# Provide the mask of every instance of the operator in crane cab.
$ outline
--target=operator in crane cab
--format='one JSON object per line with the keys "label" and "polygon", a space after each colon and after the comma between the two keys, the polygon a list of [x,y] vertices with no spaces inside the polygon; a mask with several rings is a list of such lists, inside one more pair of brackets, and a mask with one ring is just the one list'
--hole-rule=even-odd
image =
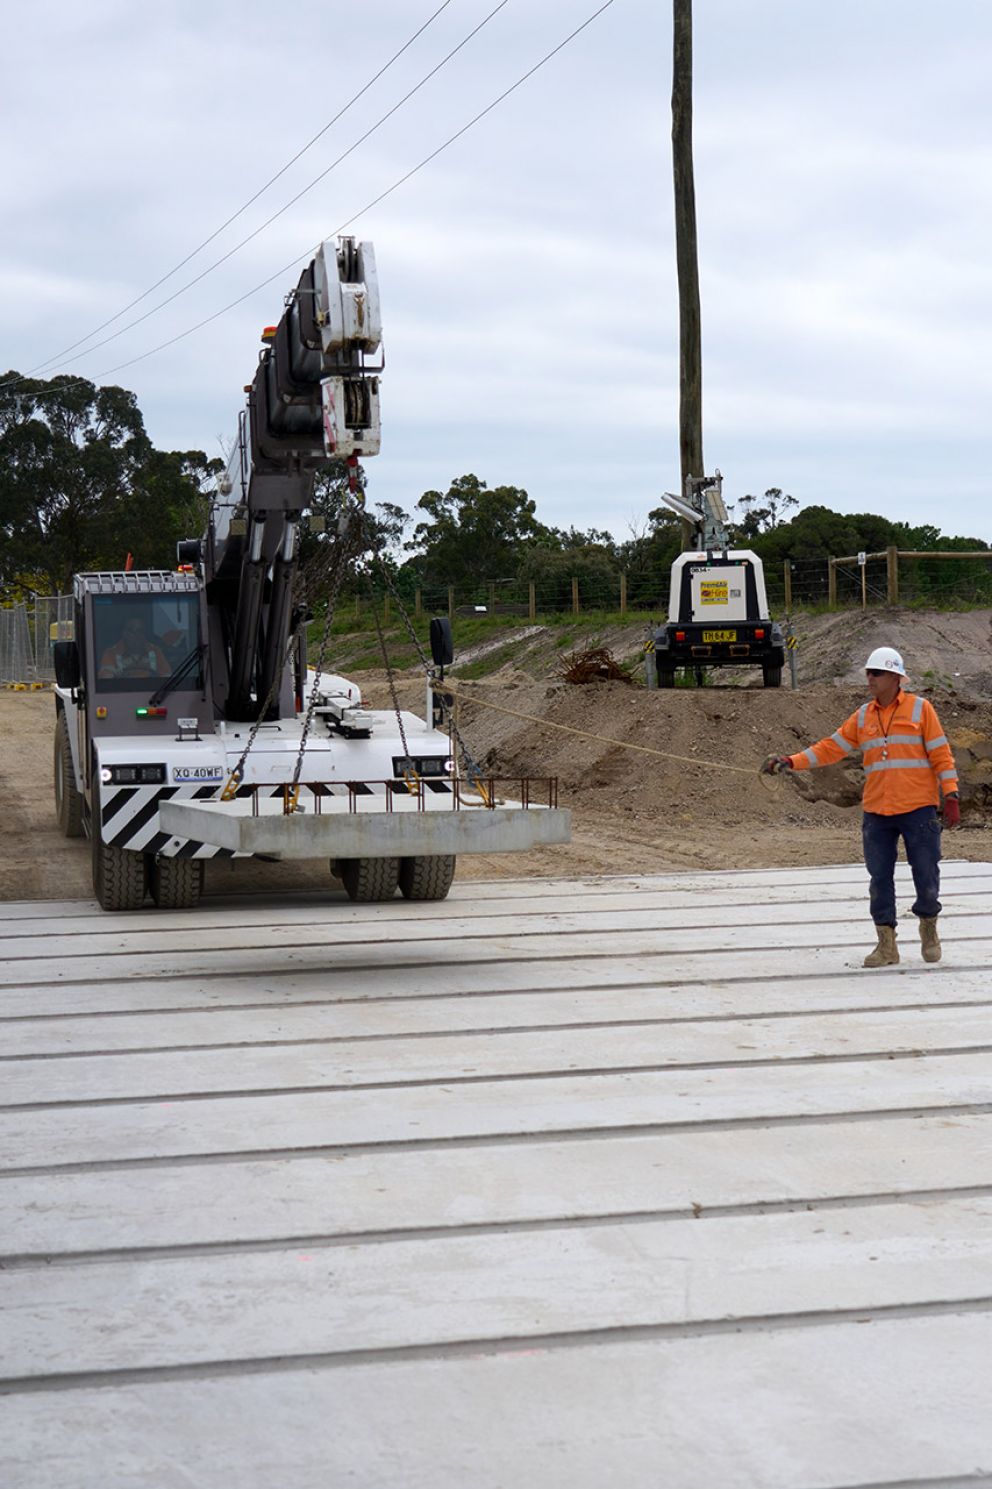
{"label": "operator in crane cab", "polygon": [[933,963],[940,961],[941,947],[937,929],[941,835],[940,807],[945,827],[956,828],[960,820],[958,781],[953,755],[935,710],[928,700],[905,691],[906,674],[902,657],[894,648],[882,646],[874,650],[865,663],[870,700],[848,718],[835,733],[796,755],[767,757],[761,771],[769,774],[833,765],[855,750],[862,750],[865,776],[863,795],[863,842],[865,863],[870,876],[870,909],[877,935],[877,946],[863,959],[866,968],[898,964],[894,875],[899,839],[903,840],[916,891],[913,913],[918,917],[923,961]]}
{"label": "operator in crane cab", "polygon": [[165,655],[158,645],[147,634],[145,621],[142,616],[134,614],[124,621],[120,640],[106,649],[101,655],[99,673],[100,679],[168,677],[171,670]]}

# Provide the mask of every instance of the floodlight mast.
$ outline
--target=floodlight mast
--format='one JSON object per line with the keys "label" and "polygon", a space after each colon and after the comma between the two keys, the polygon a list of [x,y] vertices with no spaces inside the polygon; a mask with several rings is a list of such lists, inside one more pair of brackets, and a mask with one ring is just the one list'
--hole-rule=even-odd
{"label": "floodlight mast", "polygon": [[685,520],[696,526],[696,550],[701,551],[726,550],[728,543],[727,525],[729,520],[722,494],[722,476],[718,468],[712,477],[686,477],[684,497],[665,492],[662,498],[667,506]]}

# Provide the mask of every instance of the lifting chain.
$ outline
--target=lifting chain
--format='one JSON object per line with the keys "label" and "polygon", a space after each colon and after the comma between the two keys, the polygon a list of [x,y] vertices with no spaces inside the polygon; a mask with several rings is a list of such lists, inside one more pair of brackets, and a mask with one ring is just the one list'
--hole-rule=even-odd
{"label": "lifting chain", "polygon": [[[374,600],[370,575],[368,586],[370,595],[372,615],[383,660],[404,757],[411,763],[407,770],[412,770],[412,764],[400,707],[395,677],[384,632]],[[368,524],[370,530],[372,524]]]}
{"label": "lifting chain", "polygon": [[331,563],[324,624],[314,666],[314,682],[310,692],[291,784],[284,800],[284,810],[288,813],[296,811],[298,806],[300,775],[318,696],[318,688],[324,665],[338,593],[352,560],[363,550],[365,542],[365,525],[362,512],[363,500],[357,484],[357,456],[348,456],[349,478],[349,496],[341,511],[338,521],[338,538]]}
{"label": "lifting chain", "polygon": [[[418,656],[426,676],[432,687],[437,680],[436,672],[432,662],[427,656],[417,635],[408,611],[399,593],[379,546],[372,539],[369,544],[374,558],[381,572],[386,586],[396,603],[399,613]],[[487,794],[482,782],[482,770],[472,755],[456,724],[453,707],[443,692],[438,692],[436,696],[441,706],[442,714],[450,735],[457,745],[467,780],[486,800]]]}

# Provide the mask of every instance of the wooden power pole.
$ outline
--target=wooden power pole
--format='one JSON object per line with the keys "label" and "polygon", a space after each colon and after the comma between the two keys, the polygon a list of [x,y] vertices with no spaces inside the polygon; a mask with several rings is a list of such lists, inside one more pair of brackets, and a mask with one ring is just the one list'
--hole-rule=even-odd
{"label": "wooden power pole", "polygon": [[[680,437],[681,495],[686,495],[686,477],[704,475],[702,436],[701,324],[692,139],[692,0],[673,0],[674,42],[673,50],[672,137],[676,247],[680,332]],[[694,547],[693,525],[682,520],[682,550]]]}

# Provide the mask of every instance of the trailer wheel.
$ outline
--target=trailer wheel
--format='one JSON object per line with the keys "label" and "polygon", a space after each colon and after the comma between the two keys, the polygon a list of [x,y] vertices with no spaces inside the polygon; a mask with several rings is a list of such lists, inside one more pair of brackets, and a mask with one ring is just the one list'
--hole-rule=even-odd
{"label": "trailer wheel", "polygon": [[663,668],[659,667],[657,675],[659,688],[675,688],[675,670],[672,668]]}
{"label": "trailer wheel", "polygon": [[149,888],[153,901],[159,909],[192,909],[198,902],[203,889],[204,877],[204,860],[175,857],[151,858],[148,867]]}
{"label": "trailer wheel", "polygon": [[143,854],[104,843],[100,835],[99,823],[93,818],[91,829],[92,867],[94,891],[101,908],[108,911],[124,911],[141,909],[146,891],[146,866]]}
{"label": "trailer wheel", "polygon": [[767,688],[777,688],[781,686],[782,672],[781,664],[777,666],[763,666],[763,685]]}
{"label": "trailer wheel", "polygon": [[76,788],[72,760],[71,745],[65,713],[60,710],[57,717],[54,744],[54,790],[56,815],[59,827],[66,838],[78,838],[84,836],[83,817],[83,796]]}
{"label": "trailer wheel", "polygon": [[341,879],[347,894],[352,901],[365,903],[389,900],[395,895],[399,879],[400,865],[398,858],[359,858],[333,861],[333,872]]}
{"label": "trailer wheel", "polygon": [[415,901],[443,900],[448,895],[455,873],[456,859],[454,855],[403,857],[399,862],[399,888],[404,898]]}

